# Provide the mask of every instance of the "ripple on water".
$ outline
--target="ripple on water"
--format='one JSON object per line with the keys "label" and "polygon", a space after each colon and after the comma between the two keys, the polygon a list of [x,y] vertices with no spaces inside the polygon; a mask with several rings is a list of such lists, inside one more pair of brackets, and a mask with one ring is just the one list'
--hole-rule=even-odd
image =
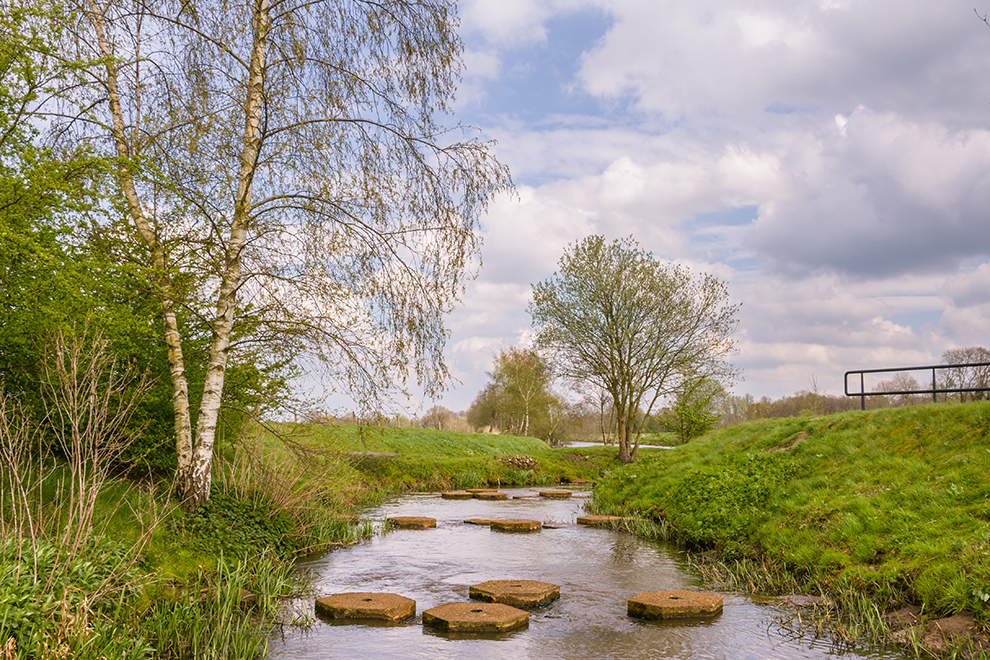
{"label": "ripple on water", "polygon": [[[627,617],[627,599],[640,592],[700,588],[698,578],[686,569],[684,554],[673,548],[609,530],[575,525],[585,500],[510,499],[505,501],[443,500],[439,494],[422,494],[391,501],[366,514],[379,521],[388,516],[419,515],[438,519],[435,530],[396,530],[368,542],[301,563],[299,569],[312,572],[318,596],[349,591],[395,592],[417,601],[417,617],[399,625],[334,624],[318,620],[308,631],[288,627],[270,643],[273,658],[390,658],[499,660],[503,658],[580,660],[641,658],[758,659],[785,660],[838,658],[827,641],[794,639],[772,621],[778,610],[740,595],[724,594],[724,612],[712,619],[644,622]],[[561,598],[549,605],[532,611],[528,629],[516,632],[466,637],[440,633],[421,627],[422,611],[449,602],[467,602],[470,585],[501,579],[533,579],[560,585]],[[565,527],[526,534],[504,534],[461,522],[467,518],[522,518],[569,523]],[[842,658],[908,658],[897,653],[845,653]],[[537,489],[503,489],[511,495],[535,493]],[[313,602],[299,605],[312,616]]]}

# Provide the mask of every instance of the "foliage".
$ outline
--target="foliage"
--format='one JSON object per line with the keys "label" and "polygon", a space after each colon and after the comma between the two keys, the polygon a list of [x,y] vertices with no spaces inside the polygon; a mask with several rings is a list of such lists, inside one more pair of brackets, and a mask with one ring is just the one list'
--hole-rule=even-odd
{"label": "foliage", "polygon": [[632,441],[643,429],[636,421],[639,414],[649,415],[659,397],[673,394],[685,379],[703,377],[715,381],[731,379],[735,370],[724,360],[733,347],[730,335],[736,324],[736,306],[728,305],[725,284],[709,275],[694,276],[686,268],[657,261],[652,254],[641,249],[632,238],[607,243],[603,236],[591,236],[569,247],[560,261],[558,273],[533,286],[533,301],[528,310],[538,331],[537,345],[550,351],[560,375],[589,383],[610,395],[617,419],[620,461],[633,462],[639,444]]}
{"label": "foliage", "polygon": [[658,421],[669,430],[676,434],[680,442],[686,442],[703,435],[714,428],[722,416],[713,410],[713,402],[724,394],[724,390],[716,383],[706,378],[687,380],[676,394],[673,405],[660,413]]}
{"label": "foliage", "polygon": [[490,381],[473,402],[468,412],[469,423],[476,429],[489,427],[515,435],[540,437],[545,440],[559,440],[561,422],[566,413],[566,403],[551,389],[552,373],[549,362],[532,349],[510,348],[499,352],[494,361],[493,369],[489,374]]}
{"label": "foliage", "polygon": [[989,491],[985,476],[990,467],[990,402],[963,404],[929,404],[904,408],[752,422],[716,431],[676,449],[652,454],[639,465],[619,469],[595,488],[595,508],[661,518],[671,523],[682,539],[772,568],[784,578],[810,582],[826,593],[837,594],[854,591],[872,598],[883,611],[910,601],[936,616],[971,609],[985,620],[988,613],[973,593],[990,583],[990,564],[986,563],[990,534]]}
{"label": "foliage", "polygon": [[[491,195],[510,186],[508,171],[492,157],[490,144],[457,134],[440,123],[452,100],[461,64],[454,3],[444,0],[414,3],[308,2],[232,4],[210,1],[153,6],[78,1],[60,24],[68,34],[59,55],[73,66],[61,87],[34,111],[62,118],[49,134],[73,144],[87,142],[115,166],[116,191],[132,225],[126,236],[146,268],[147,287],[159,302],[171,382],[179,489],[190,510],[209,496],[212,455],[230,354],[238,349],[237,319],[250,319],[248,341],[281,358],[294,358],[301,351],[326,368],[326,375],[370,402],[412,375],[429,394],[439,391],[449,379],[442,352],[446,336],[443,317],[457,299],[477,249],[476,224]],[[189,342],[189,318],[202,319]]]}

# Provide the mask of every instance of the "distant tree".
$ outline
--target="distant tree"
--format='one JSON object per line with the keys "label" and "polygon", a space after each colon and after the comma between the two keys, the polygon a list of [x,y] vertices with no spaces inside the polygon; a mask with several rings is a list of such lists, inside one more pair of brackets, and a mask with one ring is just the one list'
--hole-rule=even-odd
{"label": "distant tree", "polygon": [[[949,388],[975,388],[990,387],[990,366],[960,366],[943,371],[942,387]],[[990,362],[990,350],[981,346],[951,349],[944,352],[942,356],[942,363],[948,365],[960,365]],[[988,398],[988,392],[970,392],[958,394],[959,400],[964,401],[984,400]]]}
{"label": "distant tree", "polygon": [[433,406],[420,418],[420,426],[425,429],[448,430],[449,424],[454,417],[454,413],[450,410],[442,406]]}
{"label": "distant tree", "polygon": [[628,463],[636,459],[642,427],[636,420],[647,418],[659,398],[673,394],[687,377],[702,377],[721,382],[731,380],[737,371],[725,360],[734,346],[730,336],[736,325],[737,306],[729,304],[725,284],[709,275],[694,276],[687,268],[659,262],[630,238],[608,242],[601,236],[591,236],[569,247],[559,262],[559,269],[553,276],[535,285],[529,312],[538,331],[537,346],[548,350],[554,357],[555,367],[564,377],[587,381],[609,394],[616,414],[620,461]]}
{"label": "distant tree", "polygon": [[724,391],[720,384],[707,378],[689,378],[684,381],[674,398],[673,404],[658,417],[661,424],[676,435],[683,442],[687,442],[704,434],[713,429],[722,417],[715,409],[715,403]]}
{"label": "distant tree", "polygon": [[[559,410],[560,406],[551,388],[553,378],[549,363],[535,351],[530,349],[510,348],[499,352],[494,361],[493,370],[489,372],[490,382],[475,400],[468,413],[473,425],[477,428],[492,426],[517,435],[543,437],[551,426],[549,418],[551,404]],[[543,434],[532,431],[537,426],[542,429]]]}
{"label": "distant tree", "polygon": [[882,400],[883,404],[892,407],[899,407],[924,403],[932,400],[924,395],[910,394],[908,392],[916,391],[923,388],[918,381],[909,374],[902,372],[896,374],[890,379],[882,380],[876,387],[877,391],[884,392],[891,392],[892,394],[885,396],[872,398]]}

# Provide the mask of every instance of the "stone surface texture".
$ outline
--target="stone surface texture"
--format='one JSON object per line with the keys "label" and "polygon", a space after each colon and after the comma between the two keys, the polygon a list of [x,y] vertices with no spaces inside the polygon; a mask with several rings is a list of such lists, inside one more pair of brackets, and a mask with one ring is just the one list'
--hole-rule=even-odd
{"label": "stone surface texture", "polygon": [[464,520],[465,523],[474,525],[485,526],[489,526],[496,519],[484,518],[473,518]]}
{"label": "stone surface texture", "polygon": [[506,493],[494,491],[485,491],[472,494],[475,498],[486,501],[507,500],[509,495]]}
{"label": "stone surface texture", "polygon": [[545,498],[552,499],[564,499],[571,498],[573,494],[572,491],[566,490],[545,490],[539,492],[540,496]]}
{"label": "stone surface texture", "polygon": [[628,600],[628,615],[636,618],[652,620],[674,618],[704,617],[716,615],[721,612],[723,605],[723,600],[719,595],[687,591],[663,591],[659,592],[643,592]]}
{"label": "stone surface texture", "polygon": [[436,527],[436,518],[413,516],[397,516],[395,517],[388,517],[387,521],[399,528],[406,528],[423,529]]}
{"label": "stone surface texture", "polygon": [[489,602],[501,603],[520,608],[537,607],[553,601],[560,597],[560,589],[558,585],[534,580],[493,580],[471,586],[469,592],[470,598]]}
{"label": "stone surface texture", "polygon": [[471,499],[475,496],[471,493],[466,491],[449,491],[441,493],[442,499],[453,500]]}
{"label": "stone surface texture", "polygon": [[534,532],[542,530],[542,521],[521,519],[499,519],[497,520],[492,520],[490,524],[491,529],[498,531],[509,532]]}
{"label": "stone surface texture", "polygon": [[424,611],[422,617],[423,625],[450,632],[503,632],[516,629],[528,625],[529,613],[511,606],[499,603],[449,603]]}
{"label": "stone surface texture", "polygon": [[415,616],[416,605],[415,601],[397,594],[389,593],[348,592],[317,599],[315,605],[316,614],[329,618],[340,619],[376,619],[392,621],[401,621]]}

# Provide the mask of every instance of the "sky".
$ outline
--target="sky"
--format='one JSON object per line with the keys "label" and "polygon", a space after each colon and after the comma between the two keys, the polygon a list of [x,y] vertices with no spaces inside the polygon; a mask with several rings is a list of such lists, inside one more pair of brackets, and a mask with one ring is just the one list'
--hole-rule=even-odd
{"label": "sky", "polygon": [[990,11],[990,0],[621,0],[461,0],[460,9],[465,68],[454,119],[479,127],[511,170],[517,191],[495,199],[483,221],[483,265],[450,318],[447,357],[457,383],[438,403],[456,411],[466,409],[485,384],[497,351],[533,341],[527,308],[533,284],[552,275],[567,245],[593,234],[633,238],[656,256],[723,279],[733,303],[741,303],[733,362],[744,374],[732,391],[777,398],[807,389],[841,395],[846,370],[934,364],[948,348],[990,344],[990,28],[979,16]]}

